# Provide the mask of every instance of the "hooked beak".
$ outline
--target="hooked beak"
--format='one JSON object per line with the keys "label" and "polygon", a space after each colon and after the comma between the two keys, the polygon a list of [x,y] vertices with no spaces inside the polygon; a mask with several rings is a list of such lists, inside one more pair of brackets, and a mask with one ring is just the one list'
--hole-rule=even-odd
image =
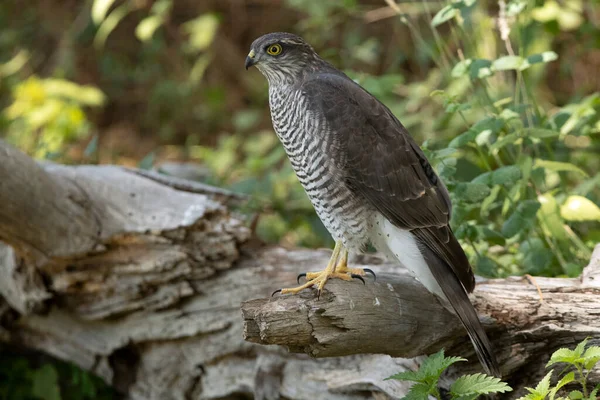
{"label": "hooked beak", "polygon": [[251,50],[247,56],[245,60],[245,69],[248,70],[248,68],[256,64],[255,54],[254,50]]}

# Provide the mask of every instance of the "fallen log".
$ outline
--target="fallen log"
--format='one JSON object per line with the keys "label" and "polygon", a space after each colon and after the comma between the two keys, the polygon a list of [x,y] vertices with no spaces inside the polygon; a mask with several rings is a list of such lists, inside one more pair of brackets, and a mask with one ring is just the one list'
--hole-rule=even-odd
{"label": "fallen log", "polygon": [[[259,399],[339,399],[400,398],[408,391],[409,383],[383,380],[392,374],[418,366],[419,355],[444,347],[473,361],[458,368],[456,373],[478,368],[468,340],[456,320],[410,276],[373,256],[364,256],[354,265],[374,268],[378,274],[377,282],[330,282],[319,300],[310,289],[299,296],[267,297],[275,289],[293,284],[298,273],[322,268],[329,256],[329,250],[287,249],[256,244],[248,228],[227,210],[229,202],[242,200],[226,191],[113,166],[67,166],[37,163],[0,140],[0,246],[0,340],[6,344],[39,350],[93,372],[131,399],[217,399],[249,396]],[[559,346],[571,346],[588,335],[597,344],[600,339],[597,261],[589,265],[582,279],[536,279],[545,299],[541,303],[535,287],[521,278],[480,282],[473,298],[491,337],[511,385],[518,389],[530,384],[543,372],[542,363]]]}

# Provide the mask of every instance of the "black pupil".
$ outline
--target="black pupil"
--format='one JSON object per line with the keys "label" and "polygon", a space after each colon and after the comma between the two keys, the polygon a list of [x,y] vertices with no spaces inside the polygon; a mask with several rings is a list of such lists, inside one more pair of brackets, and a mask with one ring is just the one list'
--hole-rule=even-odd
{"label": "black pupil", "polygon": [[270,50],[271,50],[272,53],[277,53],[279,51],[278,47],[274,45],[275,46],[272,46]]}

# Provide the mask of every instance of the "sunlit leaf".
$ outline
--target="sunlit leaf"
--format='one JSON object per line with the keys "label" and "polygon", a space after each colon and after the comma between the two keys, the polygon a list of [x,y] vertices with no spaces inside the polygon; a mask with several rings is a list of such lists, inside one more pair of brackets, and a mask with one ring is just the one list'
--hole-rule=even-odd
{"label": "sunlit leaf", "polygon": [[558,204],[555,198],[549,193],[546,194],[538,196],[538,201],[540,202],[541,206],[537,213],[537,217],[542,228],[552,237],[558,240],[568,240],[567,232],[565,230]]}
{"label": "sunlit leaf", "polygon": [[575,196],[569,196],[564,204],[560,207],[560,213],[563,218],[569,221],[600,221],[600,208],[590,200],[585,197],[573,195]]}
{"label": "sunlit leaf", "polygon": [[152,15],[143,19],[137,26],[135,32],[137,38],[144,42],[145,42],[152,38],[155,31],[162,25],[163,21],[161,17],[156,15]]}
{"label": "sunlit leaf", "polygon": [[435,27],[453,18],[457,15],[458,11],[452,4],[444,6],[440,11],[438,11],[431,21],[431,26]]}
{"label": "sunlit leaf", "polygon": [[97,48],[102,48],[111,32],[116,28],[120,21],[132,11],[131,5],[129,2],[125,2],[109,14],[101,23],[96,33],[94,40],[94,46]]}
{"label": "sunlit leaf", "polygon": [[92,4],[91,14],[92,20],[97,26],[104,20],[107,13],[111,6],[116,0],[94,0]]}
{"label": "sunlit leaf", "polygon": [[204,51],[212,44],[218,27],[219,21],[216,15],[212,14],[205,14],[185,23],[182,27],[185,32],[189,34],[189,43],[192,48],[197,51]]}
{"label": "sunlit leaf", "polygon": [[508,70],[520,70],[523,65],[525,61],[522,57],[516,56],[512,56],[504,56],[497,59],[492,62],[492,66],[495,70],[499,71]]}

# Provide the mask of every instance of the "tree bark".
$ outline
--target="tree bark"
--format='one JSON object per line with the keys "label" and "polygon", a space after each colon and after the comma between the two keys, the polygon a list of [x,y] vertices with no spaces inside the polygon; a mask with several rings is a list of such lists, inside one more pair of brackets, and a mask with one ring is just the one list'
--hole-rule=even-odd
{"label": "tree bark", "polygon": [[[470,359],[453,373],[478,369],[471,347],[457,319],[408,274],[374,256],[364,256],[354,264],[378,271],[377,281],[329,282],[319,300],[311,290],[298,296],[267,297],[274,289],[295,284],[296,273],[323,268],[330,251],[259,246],[241,220],[230,214],[226,204],[244,199],[227,191],[150,173],[109,166],[80,166],[40,165],[0,140],[0,238],[5,244],[0,244],[0,341],[42,351],[94,372],[131,399],[215,399],[252,397],[259,399],[379,399],[403,397],[410,384],[383,380],[389,375],[418,366],[419,356],[442,348]],[[582,279],[536,279],[545,298],[542,303],[534,285],[521,278],[480,282],[473,297],[498,354],[508,381],[518,390],[543,374],[543,363],[556,347],[571,346],[588,336],[599,345],[600,247]]]}

